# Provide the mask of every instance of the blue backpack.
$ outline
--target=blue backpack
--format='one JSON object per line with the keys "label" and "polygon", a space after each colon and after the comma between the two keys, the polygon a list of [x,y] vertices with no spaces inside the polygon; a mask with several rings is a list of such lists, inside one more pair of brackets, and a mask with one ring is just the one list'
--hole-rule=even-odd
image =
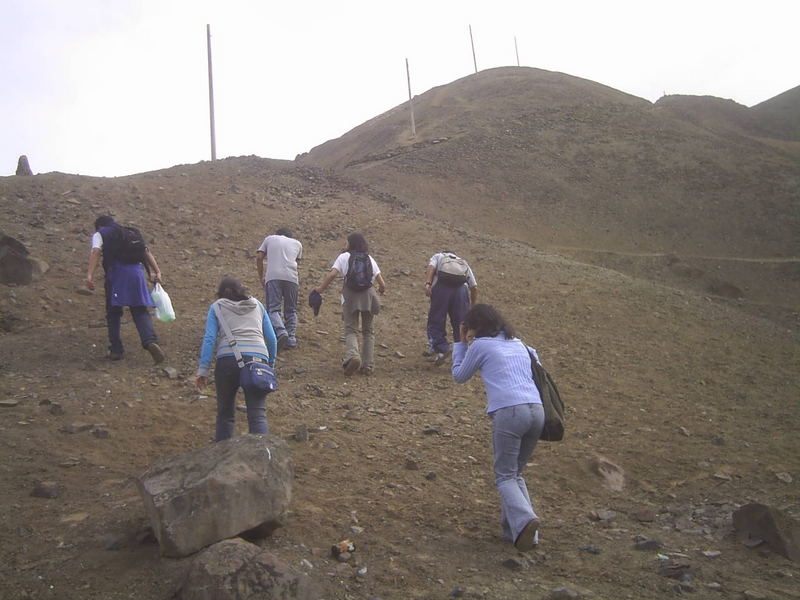
{"label": "blue backpack", "polygon": [[357,291],[362,291],[372,287],[373,270],[369,255],[364,252],[351,252],[348,262],[348,270],[345,279],[345,285],[352,290]]}

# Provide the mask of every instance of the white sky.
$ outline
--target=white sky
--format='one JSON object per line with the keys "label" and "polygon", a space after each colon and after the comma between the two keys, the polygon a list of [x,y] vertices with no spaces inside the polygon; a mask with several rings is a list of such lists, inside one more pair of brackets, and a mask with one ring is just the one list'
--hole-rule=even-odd
{"label": "white sky", "polygon": [[518,44],[520,64],[586,78],[652,101],[665,94],[715,95],[752,106],[800,84],[797,66],[800,0],[547,0],[396,0],[223,0],[0,0],[0,175],[14,174],[19,156],[26,153],[34,173],[54,171],[101,176],[127,175],[210,159],[206,24],[211,24],[217,157],[248,155],[289,159],[343,133],[407,100],[405,58],[410,62],[413,94],[419,94],[474,72],[468,27],[472,26],[479,70],[516,64],[514,36]]}

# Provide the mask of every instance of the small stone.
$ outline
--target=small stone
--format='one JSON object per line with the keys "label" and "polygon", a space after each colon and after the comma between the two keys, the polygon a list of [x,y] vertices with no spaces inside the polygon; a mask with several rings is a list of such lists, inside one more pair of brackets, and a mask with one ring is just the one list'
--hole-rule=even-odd
{"label": "small stone", "polygon": [[425,475],[425,479],[431,481],[435,480],[437,478],[437,474],[434,472],[430,472]]}
{"label": "small stone", "polygon": [[86,431],[95,427],[91,424],[79,422],[75,422],[70,424],[65,425],[60,428],[59,431],[65,433],[73,434],[81,432]]}
{"label": "small stone", "polygon": [[294,373],[299,375],[300,374],[306,373],[306,368],[300,366],[294,368]]}
{"label": "small stone", "polygon": [[646,540],[635,543],[634,549],[642,551],[650,551],[657,550],[661,548],[663,544],[656,540]]}
{"label": "small stone", "polygon": [[732,478],[729,474],[725,473],[717,472],[718,473],[714,473],[713,478],[718,480],[725,481],[730,481],[733,479]]}
{"label": "small stone", "polygon": [[711,550],[707,550],[702,552],[703,555],[708,558],[716,558],[720,556],[722,554],[721,551]]}
{"label": "small stone", "polygon": [[720,583],[716,582],[709,582],[704,586],[708,589],[716,591],[721,591],[723,587]]}
{"label": "small stone", "polygon": [[350,531],[354,534],[358,535],[364,532],[364,528],[356,525],[354,525],[350,527]]}
{"label": "small stone", "polygon": [[423,434],[428,435],[432,435],[441,433],[438,427],[428,427],[423,430]]}
{"label": "small stone", "polygon": [[598,511],[591,511],[590,516],[593,520],[602,521],[611,521],[615,519],[617,515],[614,511],[606,510],[602,510]]}
{"label": "small stone", "polygon": [[776,478],[785,483],[792,483],[793,479],[791,475],[787,472],[779,472],[781,473],[776,473]]}
{"label": "small stone", "polygon": [[594,546],[588,545],[590,546],[584,546],[580,547],[580,550],[593,554],[599,554],[601,553],[601,549],[595,546]]}
{"label": "small stone", "polygon": [[340,552],[336,557],[337,560],[342,563],[346,563],[350,561],[352,558],[352,554],[349,552]]}
{"label": "small stone", "polygon": [[684,427],[680,427],[679,426],[678,431],[681,435],[687,436],[685,437],[690,437],[691,435],[688,430]]}
{"label": "small stone", "polygon": [[565,587],[561,587],[552,590],[548,596],[547,595],[548,600],[575,600],[581,597],[581,594],[577,591],[573,589]]}
{"label": "small stone", "polygon": [[53,402],[49,409],[49,414],[57,416],[64,415],[65,413],[63,406],[59,403]]}
{"label": "small stone", "polygon": [[395,356],[399,358],[405,358],[405,355],[399,351],[395,351]]}
{"label": "small stone", "polygon": [[102,428],[97,428],[92,431],[92,433],[96,438],[103,439],[107,439],[111,437],[111,436],[110,432],[106,429]]}
{"label": "small stone", "polygon": [[79,295],[88,296],[92,296],[94,293],[93,289],[92,291],[82,286],[75,288],[75,293]]}
{"label": "small stone", "polygon": [[178,379],[179,374],[178,373],[177,369],[174,369],[176,368],[170,366],[162,367],[162,371],[166,374],[169,379],[173,380]]}
{"label": "small stone", "polygon": [[3,399],[5,400],[0,400],[0,407],[14,407],[18,405],[19,404],[18,400],[12,399]]}
{"label": "small stone", "polygon": [[304,442],[309,440],[309,430],[307,424],[300,424],[295,427],[295,431],[293,435],[293,438],[295,441]]}
{"label": "small stone", "polygon": [[64,490],[64,486],[52,481],[38,481],[35,485],[30,495],[36,497],[46,498],[51,499],[59,497]]}
{"label": "small stone", "polygon": [[527,564],[523,561],[514,557],[503,560],[501,564],[505,567],[511,570],[522,570],[526,568]]}
{"label": "small stone", "polygon": [[461,588],[455,588],[450,592],[449,597],[456,598],[461,598],[465,595],[465,590]]}

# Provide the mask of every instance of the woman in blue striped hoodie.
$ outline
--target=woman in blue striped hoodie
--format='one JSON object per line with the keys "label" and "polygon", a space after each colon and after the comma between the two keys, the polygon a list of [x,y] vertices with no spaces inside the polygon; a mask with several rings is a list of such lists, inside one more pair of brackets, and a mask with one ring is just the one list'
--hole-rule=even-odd
{"label": "woman in blue striped hoodie", "polygon": [[487,400],[486,412],[492,420],[495,483],[501,498],[501,523],[503,534],[520,551],[529,550],[538,544],[539,519],[533,508],[522,471],[533,453],[544,423],[544,413],[539,394],[532,376],[529,348],[516,337],[513,329],[493,307],[487,304],[476,304],[466,315],[460,327],[460,341],[454,344],[452,359],[452,377],[458,383],[464,383],[478,371],[484,383]]}

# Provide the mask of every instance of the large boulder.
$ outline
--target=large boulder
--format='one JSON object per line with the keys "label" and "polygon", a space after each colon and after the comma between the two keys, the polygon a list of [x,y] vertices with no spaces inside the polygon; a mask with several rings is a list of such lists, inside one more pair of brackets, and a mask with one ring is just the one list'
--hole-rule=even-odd
{"label": "large boulder", "polygon": [[319,591],[308,575],[295,571],[283,561],[268,551],[241,539],[232,539],[213,544],[194,559],[180,588],[175,596],[176,600],[244,600],[268,598],[278,600],[317,600],[320,596]]}
{"label": "large boulder", "polygon": [[732,516],[734,528],[742,541],[748,543],[766,542],[773,551],[795,562],[800,562],[800,523],[780,509],[759,503],[749,503],[734,511]]}
{"label": "large boulder", "polygon": [[14,238],[6,235],[0,232],[0,283],[9,284],[25,285],[30,284],[33,279],[35,266],[29,256],[29,252],[25,245]]}
{"label": "large boulder", "polygon": [[186,556],[216,542],[241,535],[262,538],[284,523],[290,500],[293,471],[289,447],[281,438],[270,434],[241,436],[178,455],[162,458],[137,480],[140,493],[163,555],[175,557]]}

